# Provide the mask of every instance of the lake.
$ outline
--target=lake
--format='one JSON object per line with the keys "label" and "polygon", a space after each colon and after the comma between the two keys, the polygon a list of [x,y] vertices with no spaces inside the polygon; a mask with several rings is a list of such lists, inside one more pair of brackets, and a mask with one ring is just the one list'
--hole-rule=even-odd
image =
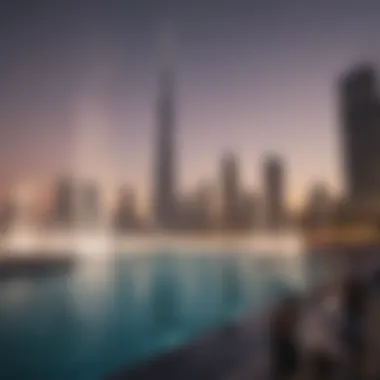
{"label": "lake", "polygon": [[282,259],[255,254],[209,254],[193,252],[179,255],[174,253],[156,252],[151,254],[137,255],[121,254],[99,260],[88,259],[79,262],[74,271],[64,276],[15,279],[0,282],[0,378],[16,380],[30,379],[75,380],[96,380],[122,367],[134,364],[182,345],[203,333],[248,313],[260,313],[291,289],[300,289],[305,286],[304,269],[301,257]]}

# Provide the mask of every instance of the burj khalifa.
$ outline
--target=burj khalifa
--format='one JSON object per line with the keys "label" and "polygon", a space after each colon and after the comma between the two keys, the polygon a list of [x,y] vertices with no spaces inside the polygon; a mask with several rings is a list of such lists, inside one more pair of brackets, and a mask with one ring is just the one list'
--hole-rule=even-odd
{"label": "burj khalifa", "polygon": [[159,84],[159,89],[157,109],[157,126],[155,139],[156,153],[154,157],[154,177],[153,204],[155,220],[155,226],[164,229],[169,229],[175,226],[177,210],[176,203],[175,148],[175,110],[174,87],[173,58],[173,40],[172,35],[165,35],[162,41],[163,43],[160,47],[160,55],[162,58],[160,63]]}

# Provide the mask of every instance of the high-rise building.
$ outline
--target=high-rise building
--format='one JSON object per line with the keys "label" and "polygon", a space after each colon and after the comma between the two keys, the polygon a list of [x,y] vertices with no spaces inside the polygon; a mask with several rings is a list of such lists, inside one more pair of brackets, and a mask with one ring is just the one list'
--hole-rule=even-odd
{"label": "high-rise building", "polygon": [[136,198],[134,192],[130,189],[126,187],[122,187],[120,192],[119,199],[117,203],[115,217],[115,225],[118,230],[124,232],[127,230],[132,229],[138,227],[138,221],[136,207]]}
{"label": "high-rise building", "polygon": [[80,199],[81,205],[79,205],[81,210],[80,217],[83,223],[91,225],[100,221],[101,214],[100,205],[100,201],[99,190],[96,182],[88,181],[81,186],[80,191]]}
{"label": "high-rise building", "polygon": [[195,194],[191,193],[187,194],[182,194],[178,200],[177,214],[178,230],[196,230],[199,226],[199,206]]}
{"label": "high-rise building", "polygon": [[182,197],[178,205],[178,221],[180,225],[179,227],[183,229],[204,231],[213,228],[213,205],[215,196],[213,187],[206,183],[202,183],[197,188],[195,192]]}
{"label": "high-rise building", "polygon": [[343,135],[343,142],[345,178],[348,200],[353,204],[372,204],[380,199],[380,102],[378,93],[376,73],[373,67],[369,64],[363,64],[356,67],[343,76],[340,83],[341,123]]}
{"label": "high-rise building", "polygon": [[283,166],[280,158],[273,156],[268,156],[264,162],[264,186],[265,208],[265,213],[266,225],[271,228],[277,228],[282,226],[285,221],[285,211],[284,188],[284,179]]}
{"label": "high-rise building", "polygon": [[307,225],[313,226],[325,226],[329,225],[332,221],[335,210],[335,203],[332,197],[326,184],[322,182],[316,182],[312,187],[309,192],[307,197],[307,201],[305,210],[304,221]]}
{"label": "high-rise building", "polygon": [[221,170],[221,181],[222,219],[222,224],[224,228],[230,229],[234,229],[239,227],[240,222],[239,218],[240,214],[240,183],[238,161],[236,157],[233,153],[226,153],[222,159]]}
{"label": "high-rise building", "polygon": [[[160,74],[159,81],[158,116],[158,122],[156,140],[156,145],[157,149],[155,158],[154,189],[154,194],[153,205],[156,225],[160,228],[170,228],[175,225],[176,211],[176,191],[175,168],[175,126],[174,103],[174,77],[171,62],[167,62],[167,57],[172,53],[169,51],[162,51],[165,57],[164,66]],[[163,48],[168,49],[167,43]]]}
{"label": "high-rise building", "polygon": [[256,195],[248,192],[244,192],[241,198],[240,207],[240,212],[241,228],[245,229],[254,227],[257,222],[257,202]]}
{"label": "high-rise building", "polygon": [[13,199],[9,196],[6,197],[6,198],[2,200],[0,208],[0,231],[5,231],[14,223],[15,215],[15,204]]}
{"label": "high-rise building", "polygon": [[215,190],[212,184],[207,182],[199,183],[196,193],[196,201],[198,212],[198,222],[201,229],[209,229],[213,227],[213,213],[215,209]]}
{"label": "high-rise building", "polygon": [[101,215],[101,209],[99,190],[96,182],[90,181],[86,181],[74,180],[70,178],[62,178],[57,183],[54,197],[53,208],[53,221],[63,226],[83,226],[93,224],[100,221]]}
{"label": "high-rise building", "polygon": [[74,214],[74,183],[70,178],[66,178],[62,178],[57,182],[54,196],[53,209],[53,221],[60,224],[65,225],[73,222]]}

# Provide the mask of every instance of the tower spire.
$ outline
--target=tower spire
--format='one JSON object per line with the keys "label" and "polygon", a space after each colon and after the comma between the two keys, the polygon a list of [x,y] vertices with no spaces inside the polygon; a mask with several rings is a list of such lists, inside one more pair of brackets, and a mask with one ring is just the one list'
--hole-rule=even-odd
{"label": "tower spire", "polygon": [[166,28],[159,43],[159,84],[158,107],[158,115],[156,142],[157,152],[155,166],[155,191],[153,203],[154,203],[155,221],[158,226],[162,228],[169,228],[173,226],[176,212],[175,187],[175,120],[174,109],[175,105],[174,92],[174,71],[173,67],[174,47],[174,35]]}

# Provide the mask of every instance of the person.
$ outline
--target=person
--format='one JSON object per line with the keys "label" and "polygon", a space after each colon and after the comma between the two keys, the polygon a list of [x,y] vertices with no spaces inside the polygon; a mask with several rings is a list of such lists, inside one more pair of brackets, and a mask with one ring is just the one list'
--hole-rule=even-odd
{"label": "person", "polygon": [[273,376],[275,380],[286,380],[294,378],[299,370],[300,364],[299,360],[300,356],[299,348],[297,342],[297,337],[296,333],[298,321],[298,304],[296,299],[291,297],[285,299],[274,312],[271,324],[270,334],[271,334],[270,342],[273,364]]}
{"label": "person", "polygon": [[365,350],[364,339],[364,326],[367,302],[367,290],[365,285],[362,280],[355,276],[349,276],[345,282],[343,290],[343,312],[342,335],[342,341],[346,349],[347,355],[347,360],[350,368],[350,372],[354,379],[362,373]]}
{"label": "person", "polygon": [[300,339],[304,354],[305,370],[308,379],[335,379],[338,369],[338,364],[341,358],[342,350],[339,343],[338,328],[340,321],[340,308],[338,295],[327,295],[324,289],[309,306],[308,304],[300,324]]}

